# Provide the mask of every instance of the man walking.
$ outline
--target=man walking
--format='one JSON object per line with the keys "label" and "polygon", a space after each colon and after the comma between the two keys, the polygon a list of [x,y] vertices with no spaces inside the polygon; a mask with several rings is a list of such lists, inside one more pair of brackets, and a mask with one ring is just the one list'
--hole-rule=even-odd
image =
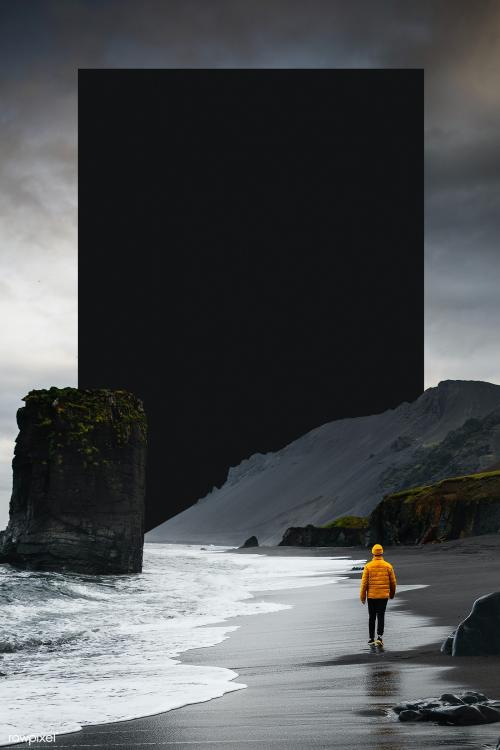
{"label": "man walking", "polygon": [[[368,599],[369,623],[369,644],[383,646],[384,622],[386,606],[389,598],[394,598],[396,590],[396,577],[392,565],[383,559],[383,547],[379,544],[375,544],[372,548],[373,559],[365,565],[361,581],[360,598],[363,605]],[[376,623],[377,625],[377,640],[374,640]]]}

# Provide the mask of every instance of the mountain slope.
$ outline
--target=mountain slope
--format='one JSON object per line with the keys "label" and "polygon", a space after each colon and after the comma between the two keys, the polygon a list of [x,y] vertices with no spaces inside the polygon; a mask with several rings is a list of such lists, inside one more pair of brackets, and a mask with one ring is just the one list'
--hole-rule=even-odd
{"label": "mountain slope", "polygon": [[[291,526],[320,525],[342,515],[367,515],[387,493],[413,484],[415,467],[419,466],[431,475],[418,481],[435,481],[446,476],[449,462],[443,460],[440,465],[434,465],[430,456],[451,432],[462,427],[469,418],[481,420],[500,406],[500,386],[479,381],[442,381],[437,387],[428,389],[415,401],[376,415],[338,420],[322,425],[275,453],[256,454],[230,470],[225,484],[212,492],[182,513],[155,528],[146,535],[146,541],[162,541],[225,544],[238,544],[254,533],[262,544],[279,543],[285,530]],[[487,451],[470,457],[468,471],[480,471],[500,458],[497,434],[492,428],[495,437]]]}
{"label": "mountain slope", "polygon": [[380,477],[380,487],[393,486],[396,490],[434,482],[446,477],[453,477],[465,475],[479,471],[499,469],[498,460],[500,456],[500,406],[482,418],[472,417],[466,420],[462,426],[449,432],[442,442],[437,445],[418,448],[413,454],[410,464],[387,469]]}

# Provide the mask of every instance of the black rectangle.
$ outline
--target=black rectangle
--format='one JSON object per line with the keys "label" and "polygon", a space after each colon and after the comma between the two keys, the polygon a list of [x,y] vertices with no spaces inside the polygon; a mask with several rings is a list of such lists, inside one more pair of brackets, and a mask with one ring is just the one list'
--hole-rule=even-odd
{"label": "black rectangle", "polygon": [[274,451],[311,429],[333,419],[376,413],[414,399],[423,391],[423,72],[419,70],[79,70],[79,387],[127,388],[143,399],[150,424],[147,489],[147,525],[148,529],[183,509],[225,479],[228,468],[255,452]]}

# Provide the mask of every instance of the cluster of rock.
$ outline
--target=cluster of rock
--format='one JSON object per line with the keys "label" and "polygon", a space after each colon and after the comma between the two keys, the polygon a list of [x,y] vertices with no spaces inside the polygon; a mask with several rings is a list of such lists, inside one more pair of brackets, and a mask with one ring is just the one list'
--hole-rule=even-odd
{"label": "cluster of rock", "polygon": [[360,517],[345,517],[325,526],[319,527],[308,525],[304,527],[291,527],[287,529],[281,541],[279,546],[303,546],[310,547],[333,546],[358,546],[364,544],[368,525],[367,519]]}
{"label": "cluster of rock", "polygon": [[143,551],[147,424],[142,401],[126,390],[54,388],[33,390],[22,399],[26,405],[17,411],[17,421],[20,431],[16,440],[13,463],[13,487],[8,528],[0,534],[0,561],[32,570],[75,571],[89,573],[132,573],[141,571]]}
{"label": "cluster of rock", "polygon": [[483,693],[472,691],[467,691],[457,696],[450,693],[446,693],[437,698],[424,699],[397,704],[393,709],[400,721],[435,721],[441,724],[462,726],[500,722],[500,700],[489,700]]}
{"label": "cluster of rock", "polygon": [[441,652],[448,655],[457,656],[479,656],[500,655],[500,592],[496,592],[479,597],[474,603],[470,614],[442,644]]}

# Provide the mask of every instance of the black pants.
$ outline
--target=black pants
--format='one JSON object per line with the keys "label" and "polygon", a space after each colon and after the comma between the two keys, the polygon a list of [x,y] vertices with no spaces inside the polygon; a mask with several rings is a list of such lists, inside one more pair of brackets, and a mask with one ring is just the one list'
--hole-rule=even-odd
{"label": "black pants", "polygon": [[377,619],[377,634],[382,636],[384,632],[384,628],[385,612],[388,600],[387,598],[367,598],[368,605],[369,617],[369,637],[373,640],[375,633],[375,624]]}

